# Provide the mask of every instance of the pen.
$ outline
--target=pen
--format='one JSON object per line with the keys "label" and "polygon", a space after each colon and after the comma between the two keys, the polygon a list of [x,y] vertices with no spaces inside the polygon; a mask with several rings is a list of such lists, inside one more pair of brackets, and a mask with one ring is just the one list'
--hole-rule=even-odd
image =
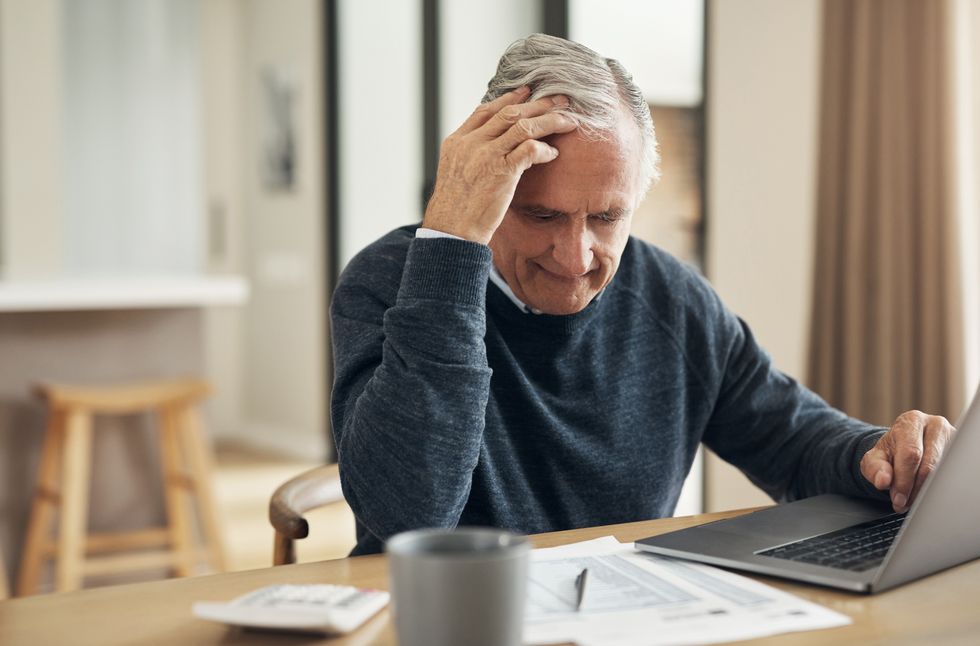
{"label": "pen", "polygon": [[576,577],[575,584],[577,591],[576,612],[580,611],[582,608],[584,600],[588,575],[588,569],[586,568]]}

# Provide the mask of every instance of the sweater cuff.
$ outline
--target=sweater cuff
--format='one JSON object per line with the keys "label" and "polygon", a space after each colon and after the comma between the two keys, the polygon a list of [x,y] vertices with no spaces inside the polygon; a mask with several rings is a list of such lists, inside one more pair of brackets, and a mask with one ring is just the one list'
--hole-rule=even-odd
{"label": "sweater cuff", "polygon": [[487,283],[492,263],[492,253],[488,246],[465,240],[439,237],[441,238],[416,238],[410,244],[401,281],[398,299],[432,299],[470,305],[481,305],[485,303]]}

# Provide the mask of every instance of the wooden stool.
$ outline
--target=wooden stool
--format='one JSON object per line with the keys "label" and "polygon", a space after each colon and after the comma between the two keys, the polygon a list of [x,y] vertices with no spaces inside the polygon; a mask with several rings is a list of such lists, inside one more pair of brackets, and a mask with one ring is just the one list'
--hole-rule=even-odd
{"label": "wooden stool", "polygon": [[[199,557],[193,534],[193,513],[184,493],[195,492],[199,503],[208,559],[215,570],[224,570],[224,555],[210,479],[211,459],[195,404],[211,391],[205,381],[186,379],[133,385],[98,387],[79,387],[44,384],[37,387],[37,394],[48,401],[49,417],[17,585],[17,595],[35,594],[44,561],[52,557],[56,560],[55,589],[59,592],[79,589],[85,575],[100,575],[170,566],[178,577],[190,574]],[[158,416],[167,524],[161,528],[88,535],[86,530],[94,414],[120,415],[153,412]],[[51,540],[49,535],[54,508],[60,508],[57,540]],[[139,549],[136,553],[85,558],[90,554],[99,554]]]}

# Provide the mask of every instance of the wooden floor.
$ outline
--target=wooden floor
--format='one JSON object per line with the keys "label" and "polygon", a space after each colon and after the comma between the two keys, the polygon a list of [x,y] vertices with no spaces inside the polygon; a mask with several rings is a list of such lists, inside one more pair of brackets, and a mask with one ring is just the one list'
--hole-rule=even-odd
{"label": "wooden floor", "polygon": [[[215,492],[225,533],[228,567],[231,572],[271,566],[272,560],[273,532],[268,520],[268,500],[277,486],[291,477],[318,465],[314,463],[268,456],[233,447],[220,447],[215,455],[216,468],[214,476]],[[344,557],[354,545],[354,519],[349,507],[341,503],[309,513],[310,537],[297,542],[297,557],[300,562],[305,562]]]}

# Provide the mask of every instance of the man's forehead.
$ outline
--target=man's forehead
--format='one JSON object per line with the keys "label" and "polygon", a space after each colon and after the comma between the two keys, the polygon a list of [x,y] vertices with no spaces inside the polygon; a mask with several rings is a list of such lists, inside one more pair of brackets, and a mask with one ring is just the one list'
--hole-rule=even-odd
{"label": "man's forehead", "polygon": [[597,138],[577,131],[554,136],[546,142],[559,149],[559,155],[554,161],[532,167],[526,171],[519,185],[518,193],[531,196],[558,192],[562,194],[577,193],[607,194],[619,201],[631,202],[638,188],[641,163],[641,150],[618,137]]}
{"label": "man's forehead", "polygon": [[545,139],[549,144],[558,147],[560,152],[565,148],[575,151],[582,151],[589,155],[602,155],[627,159],[638,159],[642,151],[643,139],[642,134],[633,120],[624,115],[614,127],[603,131],[587,132],[580,128],[567,133],[557,134]]}

